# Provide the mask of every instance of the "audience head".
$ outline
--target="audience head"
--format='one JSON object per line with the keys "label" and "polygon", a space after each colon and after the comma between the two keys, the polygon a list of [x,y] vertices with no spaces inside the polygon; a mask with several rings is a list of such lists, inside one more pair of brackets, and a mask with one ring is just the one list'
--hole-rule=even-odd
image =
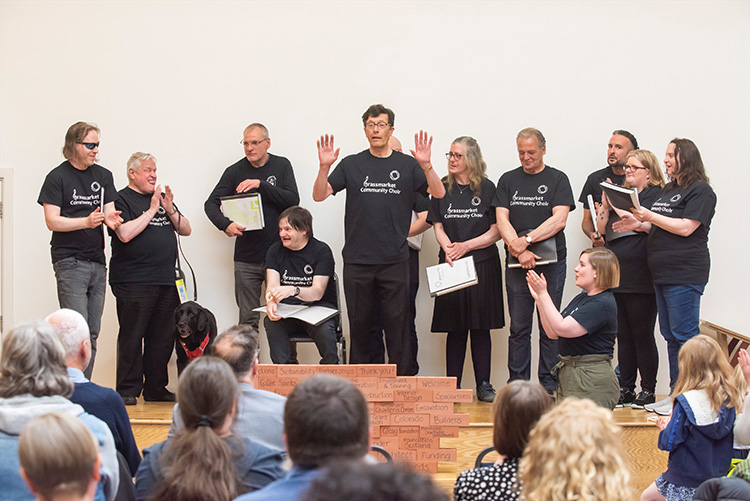
{"label": "audience head", "polygon": [[728,400],[728,407],[738,406],[741,398],[739,390],[734,383],[733,372],[726,353],[715,339],[704,334],[700,334],[687,341],[680,349],[678,356],[678,376],[672,395],[677,396],[690,390],[699,389],[706,390],[713,410],[718,411],[723,403]]}
{"label": "audience head", "polygon": [[392,150],[400,152],[403,152],[403,149],[402,144],[399,139],[392,135],[389,139],[389,146]]}
{"label": "audience head", "polygon": [[619,262],[615,254],[607,248],[601,247],[596,247],[583,250],[580,255],[580,262],[584,261],[584,255],[594,272],[594,284],[597,289],[605,290],[615,288],[619,286],[620,274]]}
{"label": "audience head", "polygon": [[545,389],[540,384],[521,380],[511,382],[499,391],[494,402],[493,445],[499,454],[512,458],[520,458],[528,441],[530,431],[545,412],[552,407],[552,400]]}
{"label": "audience head", "polygon": [[710,183],[709,182],[700,153],[694,142],[688,139],[680,138],[675,138],[669,143],[664,161],[668,177],[677,185],[683,187],[689,187],[696,182]]}
{"label": "audience head", "polygon": [[310,212],[306,209],[299,206],[292,206],[283,211],[278,218],[280,230],[282,225],[282,221],[285,219],[291,228],[305,234],[306,241],[313,238],[313,218]]}
{"label": "audience head", "polygon": [[247,324],[239,324],[229,328],[216,337],[210,348],[209,354],[224,360],[231,368],[238,380],[246,380],[254,375],[257,370],[259,347],[258,330]]}
{"label": "audience head", "polygon": [[475,139],[469,136],[461,136],[453,140],[451,146],[449,155],[449,166],[447,179],[448,183],[448,189],[452,190],[456,180],[454,171],[457,173],[465,171],[468,174],[470,187],[475,196],[479,196],[481,192],[481,182],[486,176],[486,164],[483,159],[480,147]]}
{"label": "audience head", "polygon": [[69,499],[93,499],[99,477],[99,459],[97,442],[84,424],[78,419],[66,413],[49,413],[31,420],[21,433],[18,442],[18,455],[21,468],[21,472],[31,491],[42,499],[51,500],[59,496]]}
{"label": "audience head", "polygon": [[8,333],[3,340],[0,358],[0,398],[8,398],[24,394],[30,394],[35,397],[60,395],[66,397],[72,395],[74,386],[68,377],[63,347],[59,339],[49,324],[42,321],[33,321],[20,324]]}
{"label": "audience head", "polygon": [[234,454],[227,440],[231,440],[231,425],[236,414],[239,387],[236,377],[229,365],[217,357],[205,355],[192,361],[180,376],[177,394],[180,415],[184,424],[166,448],[161,458],[161,466],[166,475],[153,494],[153,499],[232,499],[238,495],[240,483],[234,461]]}
{"label": "audience head", "polygon": [[622,442],[619,428],[614,422],[611,412],[598,406],[589,400],[571,397],[566,399],[543,415],[531,432],[529,441],[520,465],[521,477],[525,499],[529,501],[562,501],[572,499],[583,501],[628,501],[633,499],[630,484],[629,468],[622,454]]}
{"label": "audience head", "polygon": [[[642,166],[646,168],[647,182],[647,186],[658,186],[663,187],[665,183],[664,177],[657,157],[650,150],[632,150],[627,155],[626,162],[632,158],[636,159]],[[628,186],[627,180],[625,185]]]}
{"label": "audience head", "polygon": [[[98,143],[99,139],[100,130],[96,125],[85,122],[78,122],[70,126],[65,137],[65,142],[62,151],[64,157],[70,161],[76,161],[80,159],[81,155],[85,155],[87,151],[89,152],[98,151],[98,146],[90,151],[83,143],[90,139],[93,142]],[[91,163],[86,166],[93,164],[93,160]]]}
{"label": "audience head", "polygon": [[369,417],[367,404],[362,392],[346,379],[326,374],[319,374],[301,381],[288,396],[284,413],[284,429],[288,452],[291,459],[296,465],[320,465],[335,459],[359,459],[369,452]]}
{"label": "audience head", "polygon": [[64,350],[66,365],[83,370],[89,365],[91,354],[90,332],[86,321],[80,313],[71,309],[63,308],[52,313],[44,320],[50,324],[61,341]]}
{"label": "audience head", "polygon": [[352,460],[340,463],[334,463],[327,467],[320,476],[316,478],[302,498],[303,501],[328,501],[336,499],[351,501],[448,501],[449,498],[445,491],[437,486],[430,476],[413,471],[408,464],[396,464],[390,463],[368,464],[363,461]]}
{"label": "audience head", "polygon": [[638,147],[636,138],[629,132],[625,130],[614,130],[608,144],[607,160],[610,166],[616,168],[622,168],[625,164],[627,154]]}

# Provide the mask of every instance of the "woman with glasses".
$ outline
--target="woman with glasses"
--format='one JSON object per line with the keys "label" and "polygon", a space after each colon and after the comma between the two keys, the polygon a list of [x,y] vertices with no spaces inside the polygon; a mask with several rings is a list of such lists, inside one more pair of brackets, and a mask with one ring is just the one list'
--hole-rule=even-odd
{"label": "woman with glasses", "polygon": [[479,146],[473,137],[463,136],[454,140],[447,155],[449,174],[443,179],[446,195],[441,199],[432,198],[428,221],[433,225],[437,241],[440,245],[439,260],[453,266],[454,261],[469,256],[473,256],[478,284],[437,297],[435,298],[431,332],[447,332],[446,349],[446,375],[456,377],[460,389],[467,342],[470,332],[472,356],[478,400],[488,402],[494,401],[495,391],[490,383],[491,347],[490,330],[504,327],[504,309],[502,291],[502,275],[498,250],[495,244],[501,237],[496,225],[494,200],[495,184],[486,177],[486,166]]}
{"label": "woman with glasses", "polygon": [[[620,368],[620,399],[617,406],[629,405],[638,408],[655,402],[655,390],[658,365],[658,355],[654,334],[654,329],[657,311],[652,278],[647,261],[647,240],[650,228],[650,224],[642,224],[629,213],[612,207],[604,193],[602,203],[597,209],[597,228],[600,234],[605,235],[606,247],[613,251],[619,261],[621,271],[620,286],[613,290],[618,312],[617,322],[618,360]],[[656,156],[648,150],[633,150],[626,155],[625,176],[625,186],[638,190],[639,205],[650,208],[661,194],[665,182]],[[641,390],[636,396],[635,385],[638,371],[641,378]]]}

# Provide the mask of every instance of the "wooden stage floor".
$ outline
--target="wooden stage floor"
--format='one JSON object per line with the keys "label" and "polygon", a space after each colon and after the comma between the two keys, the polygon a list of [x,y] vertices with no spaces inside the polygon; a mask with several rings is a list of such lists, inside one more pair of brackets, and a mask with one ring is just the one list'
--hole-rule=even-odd
{"label": "wooden stage floor", "polygon": [[[622,448],[626,453],[630,462],[633,486],[636,493],[640,493],[661,473],[666,469],[668,454],[657,449],[658,427],[646,420],[650,413],[626,407],[614,410],[615,421],[623,428]],[[457,448],[457,462],[440,462],[438,472],[435,476],[436,481],[451,494],[456,477],[462,471],[473,467],[476,455],[483,449],[492,444],[492,425],[491,404],[479,402],[475,399],[473,403],[456,403],[455,413],[470,413],[470,425],[460,429],[458,438],[441,438],[441,447]],[[141,450],[155,443],[166,439],[171,418],[173,403],[144,403],[140,398],[137,405],[127,407],[137,444]]]}

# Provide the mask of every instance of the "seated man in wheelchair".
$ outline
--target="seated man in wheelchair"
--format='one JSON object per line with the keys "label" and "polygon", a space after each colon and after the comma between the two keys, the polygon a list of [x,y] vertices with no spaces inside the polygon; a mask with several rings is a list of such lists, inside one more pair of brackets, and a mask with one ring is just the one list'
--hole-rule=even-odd
{"label": "seated man in wheelchair", "polygon": [[312,216],[306,209],[296,206],[285,209],[278,219],[280,240],[269,248],[266,258],[266,307],[267,317],[264,322],[272,361],[276,364],[290,364],[290,335],[303,331],[315,342],[321,357],[320,364],[335,364],[339,362],[337,350],[336,316],[316,325],[292,318],[281,318],[277,312],[280,304],[293,305],[320,306],[337,309],[336,286],[333,278],[335,266],[333,255],[329,246],[313,237]]}

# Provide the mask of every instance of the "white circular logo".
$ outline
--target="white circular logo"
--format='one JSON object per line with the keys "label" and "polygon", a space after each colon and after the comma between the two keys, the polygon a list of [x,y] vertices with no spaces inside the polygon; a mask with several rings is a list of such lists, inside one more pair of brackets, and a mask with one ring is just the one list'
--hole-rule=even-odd
{"label": "white circular logo", "polygon": [[390,179],[394,181],[398,180],[400,177],[400,173],[396,170],[390,172]]}
{"label": "white circular logo", "polygon": [[671,198],[670,201],[670,202],[674,203],[680,200],[681,199],[681,195],[679,194],[677,194]]}
{"label": "white circular logo", "polygon": [[481,204],[481,198],[477,196],[475,196],[471,201],[472,205],[477,206]]}
{"label": "white circular logo", "polygon": [[548,187],[545,185],[540,185],[537,190],[539,194],[543,194],[542,195],[548,192]]}
{"label": "white circular logo", "polygon": [[91,190],[94,192],[98,192],[101,190],[101,186],[97,181],[93,181],[91,185]]}
{"label": "white circular logo", "polygon": [[165,209],[161,206],[160,206],[157,212],[159,213],[157,214],[164,215],[166,213]]}
{"label": "white circular logo", "polygon": [[314,271],[311,265],[307,264],[306,264],[304,268],[304,272],[308,275],[311,275],[313,272]]}
{"label": "white circular logo", "polygon": [[272,185],[275,186],[276,184],[276,177],[272,175],[267,178],[267,182]]}

